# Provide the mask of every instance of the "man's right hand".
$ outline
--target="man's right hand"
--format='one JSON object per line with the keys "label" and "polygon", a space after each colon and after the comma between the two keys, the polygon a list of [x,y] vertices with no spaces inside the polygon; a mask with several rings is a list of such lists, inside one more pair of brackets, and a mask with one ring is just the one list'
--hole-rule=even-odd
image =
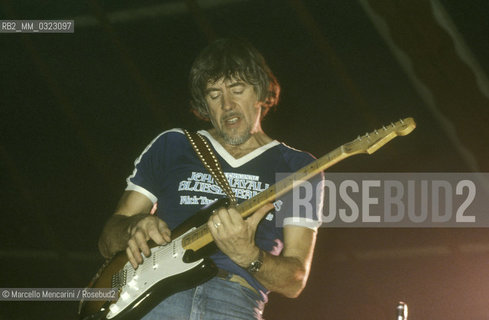
{"label": "man's right hand", "polygon": [[129,226],[128,231],[130,236],[126,252],[128,258],[130,262],[135,269],[143,262],[143,258],[141,252],[147,257],[149,257],[151,253],[148,243],[149,240],[153,240],[157,245],[164,245],[171,242],[171,232],[167,224],[156,216],[148,215]]}

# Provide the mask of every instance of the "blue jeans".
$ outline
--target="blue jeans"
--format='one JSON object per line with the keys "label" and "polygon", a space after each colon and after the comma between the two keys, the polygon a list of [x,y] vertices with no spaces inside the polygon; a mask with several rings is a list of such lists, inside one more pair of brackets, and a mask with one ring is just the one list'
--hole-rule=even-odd
{"label": "blue jeans", "polygon": [[242,286],[238,283],[215,277],[207,282],[194,288],[174,294],[163,301],[142,319],[145,320],[229,320],[234,319],[249,320],[253,319],[257,320],[261,320],[264,307],[264,303],[258,294],[249,289]]}

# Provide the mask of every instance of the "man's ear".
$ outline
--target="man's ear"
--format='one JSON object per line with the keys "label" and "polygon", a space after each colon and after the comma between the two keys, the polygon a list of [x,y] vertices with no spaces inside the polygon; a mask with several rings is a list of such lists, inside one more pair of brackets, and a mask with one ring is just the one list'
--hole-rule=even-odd
{"label": "man's ear", "polygon": [[194,115],[198,118],[205,121],[210,121],[207,110],[205,111],[199,110],[201,109],[192,108],[191,110]]}

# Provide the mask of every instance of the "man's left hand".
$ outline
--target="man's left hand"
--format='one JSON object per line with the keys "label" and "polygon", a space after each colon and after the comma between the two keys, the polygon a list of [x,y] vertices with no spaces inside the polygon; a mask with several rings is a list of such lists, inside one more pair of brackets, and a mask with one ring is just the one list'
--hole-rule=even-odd
{"label": "man's left hand", "polygon": [[217,245],[222,252],[226,254],[229,258],[242,267],[248,267],[251,262],[258,256],[259,250],[254,241],[255,234],[258,224],[268,212],[274,208],[273,204],[269,203],[259,209],[245,220],[241,216],[235,208],[219,208],[214,211],[207,224],[210,231]]}

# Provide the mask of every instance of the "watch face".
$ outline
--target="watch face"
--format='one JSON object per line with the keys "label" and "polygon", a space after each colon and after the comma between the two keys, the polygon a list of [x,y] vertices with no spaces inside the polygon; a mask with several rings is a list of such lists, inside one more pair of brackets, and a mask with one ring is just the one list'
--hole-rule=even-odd
{"label": "watch face", "polygon": [[253,273],[254,272],[258,272],[260,270],[261,266],[261,261],[253,261],[248,269],[248,271]]}
{"label": "watch face", "polygon": [[262,262],[258,260],[253,262],[249,265],[248,271],[252,273],[257,272],[259,271],[262,265]]}
{"label": "watch face", "polygon": [[262,250],[260,250],[259,253],[258,259],[252,262],[251,263],[247,269],[247,271],[251,273],[258,272],[260,269],[263,263],[263,256],[264,254]]}

